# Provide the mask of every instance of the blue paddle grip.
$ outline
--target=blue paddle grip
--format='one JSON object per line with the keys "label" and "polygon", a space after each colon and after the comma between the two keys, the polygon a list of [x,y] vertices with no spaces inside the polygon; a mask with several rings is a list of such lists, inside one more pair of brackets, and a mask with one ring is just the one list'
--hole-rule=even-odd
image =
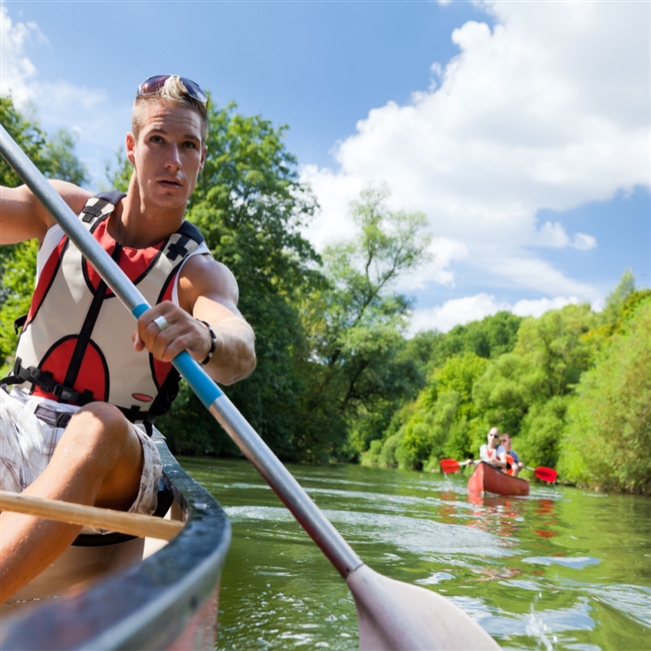
{"label": "blue paddle grip", "polygon": [[[209,408],[215,400],[223,395],[223,393],[216,384],[206,373],[187,351],[184,351],[174,358],[173,363],[183,378],[185,378],[191,388],[206,408]],[[145,303],[137,305],[131,312],[137,318],[151,307]]]}
{"label": "blue paddle grip", "polygon": [[191,356],[186,350],[174,357],[173,364],[185,379],[205,407],[209,409],[212,404],[215,400],[223,395],[223,393],[216,384],[201,367]]}
{"label": "blue paddle grip", "polygon": [[133,316],[137,319],[147,310],[148,310],[150,306],[146,303],[142,303],[133,308],[132,311]]}

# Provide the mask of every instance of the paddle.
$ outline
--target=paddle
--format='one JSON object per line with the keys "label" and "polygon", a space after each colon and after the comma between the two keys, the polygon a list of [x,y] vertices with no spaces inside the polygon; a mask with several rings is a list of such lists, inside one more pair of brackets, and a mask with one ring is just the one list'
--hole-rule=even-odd
{"label": "paddle", "polygon": [[533,468],[525,466],[526,469],[532,471],[538,479],[547,482],[553,483],[556,481],[558,474],[556,470],[546,467],[541,467]]}
{"label": "paddle", "polygon": [[441,470],[446,474],[455,473],[462,467],[473,463],[473,460],[467,460],[463,462],[459,462],[453,459],[442,459],[440,462]]}
{"label": "paddle", "polygon": [[[532,471],[536,477],[543,481],[554,483],[557,478],[557,472],[551,468],[543,467],[532,468],[525,466],[526,469]],[[447,474],[456,472],[463,466],[473,463],[471,459],[463,462],[459,462],[453,459],[441,459],[440,465],[443,472]]]}
{"label": "paddle", "polygon": [[[495,649],[499,646],[478,624],[452,602],[429,590],[402,583],[380,575],[366,566],[293,477],[225,395],[185,350],[173,360],[174,365],[212,415],[222,426],[347,582],[355,601],[358,613],[361,649]],[[81,224],[79,220],[4,129],[0,125],[0,153],[45,207],[115,294],[137,318],[150,307],[122,271]]]}
{"label": "paddle", "polygon": [[0,490],[0,511],[6,510],[64,522],[71,524],[86,525],[118,532],[140,537],[151,537],[169,541],[177,535],[184,526],[183,522],[167,520],[162,518],[101,508],[73,503],[30,496]]}

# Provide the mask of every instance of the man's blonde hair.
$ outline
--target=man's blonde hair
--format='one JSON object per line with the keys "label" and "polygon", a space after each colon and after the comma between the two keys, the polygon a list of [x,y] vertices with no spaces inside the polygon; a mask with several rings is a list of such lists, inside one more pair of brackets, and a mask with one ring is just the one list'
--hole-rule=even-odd
{"label": "man's blonde hair", "polygon": [[144,95],[138,94],[134,101],[132,112],[132,135],[137,139],[145,117],[148,104],[162,100],[169,101],[197,112],[201,120],[201,139],[202,145],[206,143],[208,131],[207,105],[190,96],[180,77],[172,74],[157,91]]}

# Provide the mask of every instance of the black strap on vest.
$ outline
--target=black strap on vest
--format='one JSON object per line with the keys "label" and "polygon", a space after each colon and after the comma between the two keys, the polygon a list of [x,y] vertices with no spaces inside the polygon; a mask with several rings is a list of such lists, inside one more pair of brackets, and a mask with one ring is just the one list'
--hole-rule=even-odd
{"label": "black strap on vest", "polygon": [[56,397],[58,401],[70,404],[82,406],[95,400],[92,391],[88,390],[80,392],[55,381],[51,374],[36,367],[32,366],[26,368],[22,366],[21,358],[17,357],[11,374],[0,381],[1,384],[8,385],[20,384],[27,382],[37,386],[44,391],[52,394]]}
{"label": "black strap on vest", "polygon": [[108,203],[114,206],[127,195],[116,190],[110,190],[112,191],[101,192],[93,196],[99,200],[95,205],[91,206],[86,205],[83,209],[80,215],[83,222],[90,223],[97,219],[101,215],[103,210]]}

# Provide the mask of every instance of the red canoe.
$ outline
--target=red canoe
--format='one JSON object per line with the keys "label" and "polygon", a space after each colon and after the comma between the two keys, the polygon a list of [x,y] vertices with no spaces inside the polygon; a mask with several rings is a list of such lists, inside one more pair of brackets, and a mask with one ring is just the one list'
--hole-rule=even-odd
{"label": "red canoe", "polygon": [[468,480],[468,492],[473,493],[488,492],[500,495],[509,496],[525,496],[529,494],[529,482],[521,478],[513,477],[485,462],[481,462]]}

